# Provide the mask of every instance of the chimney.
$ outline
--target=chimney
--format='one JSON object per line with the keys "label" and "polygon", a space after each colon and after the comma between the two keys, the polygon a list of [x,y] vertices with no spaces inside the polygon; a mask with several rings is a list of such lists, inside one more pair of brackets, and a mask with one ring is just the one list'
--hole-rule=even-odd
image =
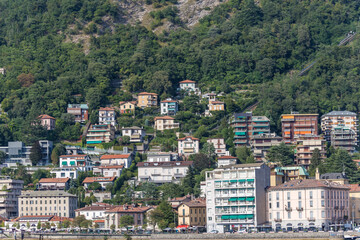
{"label": "chimney", "polygon": [[318,180],[320,179],[320,175],[319,170],[320,169],[316,168],[315,179]]}

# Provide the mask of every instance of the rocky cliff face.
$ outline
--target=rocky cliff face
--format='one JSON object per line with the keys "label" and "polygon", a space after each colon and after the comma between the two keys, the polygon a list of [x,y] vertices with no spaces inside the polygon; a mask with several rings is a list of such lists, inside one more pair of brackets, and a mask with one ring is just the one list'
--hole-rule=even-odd
{"label": "rocky cliff face", "polygon": [[[180,17],[185,27],[189,28],[194,27],[198,23],[200,19],[209,14],[210,14],[212,9],[220,4],[229,1],[227,0],[178,0],[178,3],[173,5],[177,7],[179,10],[178,16]],[[149,5],[145,4],[144,0],[114,0],[123,10],[123,16],[122,21],[125,23],[135,24],[135,23],[139,22],[145,26],[149,26],[152,20],[149,15],[151,11],[155,11],[159,9],[153,7],[153,5]],[[167,30],[176,28],[178,26],[175,26],[169,22],[164,22],[164,25],[159,28],[162,30]],[[154,29],[155,32],[160,30],[158,29]]]}

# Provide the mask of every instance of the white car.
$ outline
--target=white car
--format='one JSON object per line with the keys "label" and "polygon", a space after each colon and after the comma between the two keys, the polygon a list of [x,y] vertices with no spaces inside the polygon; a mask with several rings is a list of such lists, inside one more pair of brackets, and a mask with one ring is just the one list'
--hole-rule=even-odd
{"label": "white car", "polygon": [[217,230],[213,230],[208,233],[212,234],[216,234],[220,232]]}

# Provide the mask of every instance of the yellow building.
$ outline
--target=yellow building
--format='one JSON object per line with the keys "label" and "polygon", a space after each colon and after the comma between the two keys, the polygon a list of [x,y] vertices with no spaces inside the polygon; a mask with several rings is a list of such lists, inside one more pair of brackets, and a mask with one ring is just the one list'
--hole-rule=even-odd
{"label": "yellow building", "polygon": [[181,203],[178,208],[178,225],[200,226],[206,226],[206,205],[205,200],[201,199],[197,199],[190,201]]}
{"label": "yellow building", "polygon": [[157,106],[158,100],[158,94],[154,93],[151,93],[143,92],[138,94],[137,105],[138,107],[143,108],[155,106]]}
{"label": "yellow building", "polygon": [[360,188],[359,184],[351,184],[347,186],[351,187],[350,188],[349,196],[350,200],[349,206],[350,208],[350,215],[349,220],[352,221],[354,221],[358,226],[360,223]]}
{"label": "yellow building", "polygon": [[121,114],[126,113],[133,113],[135,110],[136,101],[121,101],[119,102],[120,108],[120,112]]}
{"label": "yellow building", "polygon": [[224,102],[218,101],[210,101],[208,105],[209,109],[209,111],[223,111],[225,110],[225,106]]}
{"label": "yellow building", "polygon": [[297,179],[307,179],[309,175],[305,168],[302,166],[295,166],[293,167],[276,167],[272,169],[271,168],[270,179],[270,186],[277,186],[286,182]]}

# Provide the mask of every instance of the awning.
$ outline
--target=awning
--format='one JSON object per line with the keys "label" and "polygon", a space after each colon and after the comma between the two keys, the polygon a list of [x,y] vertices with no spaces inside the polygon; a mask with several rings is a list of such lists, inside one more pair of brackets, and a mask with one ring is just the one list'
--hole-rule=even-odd
{"label": "awning", "polygon": [[247,217],[246,213],[244,216],[244,214],[242,215],[238,215],[238,219],[246,219],[246,215]]}
{"label": "awning", "polygon": [[246,200],[249,201],[254,201],[255,199],[255,197],[247,197]]}
{"label": "awning", "polygon": [[245,182],[247,180],[243,179],[239,179],[238,182]]}
{"label": "awning", "polygon": [[232,198],[230,198],[229,201],[237,201],[238,198],[234,197]]}
{"label": "awning", "polygon": [[238,215],[230,215],[230,219],[238,219]]}
{"label": "awning", "polygon": [[220,181],[215,181],[215,183],[218,183],[222,181]]}
{"label": "awning", "polygon": [[190,226],[188,225],[181,225],[177,226],[177,228],[188,228]]}
{"label": "awning", "polygon": [[75,166],[76,165],[75,161],[70,161],[70,166]]}
{"label": "awning", "polygon": [[223,180],[223,182],[229,182],[229,180]]}
{"label": "awning", "polygon": [[247,199],[244,197],[239,197],[238,200],[241,201],[245,201]]}
{"label": "awning", "polygon": [[230,180],[230,182],[235,182],[236,184],[237,180]]}
{"label": "awning", "polygon": [[230,216],[228,215],[225,215],[221,216],[222,221],[223,220],[227,220],[230,219]]}
{"label": "awning", "polygon": [[247,179],[248,182],[254,182],[254,179]]}
{"label": "awning", "polygon": [[67,166],[67,162],[65,161],[63,161],[62,164],[63,166]]}
{"label": "awning", "polygon": [[252,218],[250,219],[254,218],[254,214],[247,214],[247,216],[246,214],[247,218]]}

